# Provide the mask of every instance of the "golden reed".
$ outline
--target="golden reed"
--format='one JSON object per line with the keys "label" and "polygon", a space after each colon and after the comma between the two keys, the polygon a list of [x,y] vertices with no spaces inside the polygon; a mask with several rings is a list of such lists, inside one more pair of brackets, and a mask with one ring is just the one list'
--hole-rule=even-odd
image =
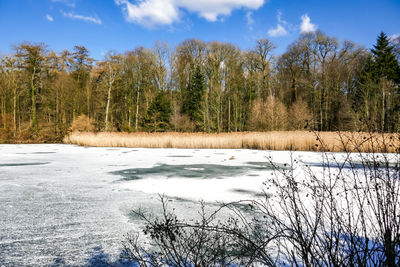
{"label": "golden reed", "polygon": [[399,152],[399,145],[400,143],[398,134],[386,134],[355,132],[319,132],[297,131],[273,131],[269,132],[243,132],[211,134],[207,133],[178,133],[174,132],[158,133],[126,133],[104,132],[97,133],[85,132],[73,132],[64,138],[64,143],[73,144],[84,146],[105,147],[124,147],[147,148],[169,148],[222,149],[245,149],[278,150],[315,151],[328,151],[339,152],[343,151],[356,152]]}

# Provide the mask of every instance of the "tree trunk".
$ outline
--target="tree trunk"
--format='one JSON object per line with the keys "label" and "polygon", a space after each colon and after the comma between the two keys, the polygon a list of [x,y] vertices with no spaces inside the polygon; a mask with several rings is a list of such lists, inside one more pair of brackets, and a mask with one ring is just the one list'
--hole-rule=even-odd
{"label": "tree trunk", "polygon": [[15,136],[17,128],[16,118],[17,114],[16,116],[17,104],[17,89],[15,85],[14,84],[13,101],[13,124],[14,136]]}
{"label": "tree trunk", "polygon": [[4,95],[1,99],[1,105],[2,113],[3,127],[4,131],[7,127],[6,126],[7,123],[6,120],[6,104],[5,106],[6,100],[5,101],[6,97]]}
{"label": "tree trunk", "polygon": [[231,107],[229,106],[231,105],[230,96],[228,99],[228,129],[227,129],[229,133],[230,131],[231,117],[230,111]]}
{"label": "tree trunk", "polygon": [[110,78],[109,85],[107,100],[106,110],[105,123],[105,131],[108,131],[109,130],[108,123],[109,112],[110,102],[112,86],[112,82]]}
{"label": "tree trunk", "polygon": [[90,115],[90,85],[86,85],[86,89],[87,105],[87,115],[90,119],[91,116]]}
{"label": "tree trunk", "polygon": [[108,64],[109,68],[109,85],[107,97],[106,111],[105,122],[105,131],[109,131],[109,122],[108,122],[110,106],[111,94],[112,87],[114,82],[115,76],[114,70],[112,68],[111,63]]}
{"label": "tree trunk", "polygon": [[385,128],[384,130],[385,122],[385,92],[383,87],[382,89],[382,103],[381,120],[381,131],[384,132]]}
{"label": "tree trunk", "polygon": [[31,130],[32,130],[34,135],[38,134],[37,133],[37,123],[36,104],[36,89],[34,83],[34,78],[36,70],[35,67],[31,77],[31,100],[32,104],[31,117],[32,115],[31,124]]}
{"label": "tree trunk", "polygon": [[139,130],[138,129],[138,117],[139,107],[139,103],[140,91],[138,90],[137,89],[136,105],[135,123],[135,131]]}

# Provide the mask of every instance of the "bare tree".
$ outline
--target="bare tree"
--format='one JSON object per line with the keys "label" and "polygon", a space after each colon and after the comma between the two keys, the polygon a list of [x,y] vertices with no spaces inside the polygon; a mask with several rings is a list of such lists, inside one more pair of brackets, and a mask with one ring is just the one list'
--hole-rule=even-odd
{"label": "bare tree", "polygon": [[113,88],[118,72],[119,64],[119,56],[115,54],[110,54],[107,61],[105,62],[106,66],[105,65],[107,76],[107,83],[108,87],[107,94],[107,98],[105,116],[105,131],[109,131],[110,130],[109,125],[110,102],[111,102],[111,92]]}

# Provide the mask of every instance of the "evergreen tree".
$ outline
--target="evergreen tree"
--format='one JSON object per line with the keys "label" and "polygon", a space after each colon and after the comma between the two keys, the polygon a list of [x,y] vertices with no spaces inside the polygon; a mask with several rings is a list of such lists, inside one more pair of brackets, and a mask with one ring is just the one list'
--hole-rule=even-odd
{"label": "evergreen tree", "polygon": [[355,106],[362,107],[358,109],[365,120],[363,120],[363,125],[368,126],[368,130],[390,131],[395,131],[399,120],[400,101],[399,94],[399,89],[394,85],[400,83],[400,68],[395,55],[393,52],[393,48],[390,44],[387,36],[383,32],[378,36],[376,45],[371,49],[372,57],[367,60],[360,78],[360,85],[357,91],[355,101]]}
{"label": "evergreen tree", "polygon": [[186,114],[188,114],[191,120],[196,126],[196,130],[201,130],[203,123],[203,115],[204,93],[205,88],[204,81],[204,76],[201,70],[200,66],[196,66],[195,70],[188,85],[186,93],[186,100],[184,104],[184,110]]}
{"label": "evergreen tree", "polygon": [[388,38],[385,33],[381,32],[377,39],[377,43],[371,51],[374,57],[375,61],[375,68],[378,79],[383,77],[394,82],[398,84],[400,82],[399,71],[399,64],[393,51],[393,47],[389,43]]}
{"label": "evergreen tree", "polygon": [[363,70],[360,75],[359,80],[359,84],[354,91],[353,100],[353,109],[359,114],[359,118],[362,123],[362,130],[377,131],[379,123],[378,120],[380,117],[378,113],[381,109],[380,110],[380,105],[381,101],[379,100],[380,96],[379,88],[377,79],[376,66],[372,56],[369,56],[365,62]]}
{"label": "evergreen tree", "polygon": [[168,97],[165,92],[161,91],[157,95],[152,102],[147,112],[145,128],[148,130],[156,132],[165,131],[167,130],[169,125],[171,113],[172,111],[170,99]]}
{"label": "evergreen tree", "polygon": [[393,50],[393,46],[390,45],[388,38],[382,31],[377,40],[377,43],[371,51],[373,53],[375,61],[375,69],[377,76],[379,87],[381,91],[381,97],[382,101],[381,106],[381,131],[394,131],[397,127],[399,119],[400,103],[400,99],[399,95],[400,91],[399,88],[395,89],[395,84],[400,85],[400,67]]}

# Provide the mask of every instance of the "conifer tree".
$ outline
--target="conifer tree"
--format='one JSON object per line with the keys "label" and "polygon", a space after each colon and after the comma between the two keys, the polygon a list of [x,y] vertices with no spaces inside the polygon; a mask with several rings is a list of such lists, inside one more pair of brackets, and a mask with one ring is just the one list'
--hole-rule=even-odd
{"label": "conifer tree", "polygon": [[371,51],[374,57],[375,61],[375,67],[377,78],[385,78],[392,81],[396,83],[400,83],[399,70],[399,64],[396,59],[396,57],[393,51],[393,47],[390,44],[388,38],[385,33],[381,32],[377,39],[377,43]]}
{"label": "conifer tree", "polygon": [[371,49],[372,57],[367,60],[360,78],[360,85],[355,100],[355,105],[362,106],[359,110],[364,118],[363,124],[368,126],[368,130],[391,131],[395,130],[399,121],[399,112],[400,108],[399,89],[395,90],[395,84],[399,84],[400,80],[400,68],[395,55],[393,52],[393,48],[390,44],[387,36],[383,32],[378,36],[376,45]]}
{"label": "conifer tree", "polygon": [[203,112],[204,92],[205,88],[204,81],[204,76],[201,70],[200,66],[196,66],[195,70],[189,83],[186,93],[186,100],[184,104],[184,110],[189,116],[191,120],[196,126],[196,130],[201,130],[203,122]]}
{"label": "conifer tree", "polygon": [[380,111],[380,95],[377,78],[375,63],[371,54],[367,59],[364,65],[363,70],[360,75],[359,80],[359,84],[354,92],[354,102],[353,107],[355,111],[359,114],[363,126],[362,130],[367,130],[376,131],[378,127],[379,122],[378,121],[378,111]]}
{"label": "conifer tree", "polygon": [[145,128],[151,131],[157,132],[162,131],[167,131],[170,122],[170,118],[172,111],[172,106],[170,100],[164,91],[160,91],[157,95],[154,100],[153,100],[147,113],[146,120]]}

